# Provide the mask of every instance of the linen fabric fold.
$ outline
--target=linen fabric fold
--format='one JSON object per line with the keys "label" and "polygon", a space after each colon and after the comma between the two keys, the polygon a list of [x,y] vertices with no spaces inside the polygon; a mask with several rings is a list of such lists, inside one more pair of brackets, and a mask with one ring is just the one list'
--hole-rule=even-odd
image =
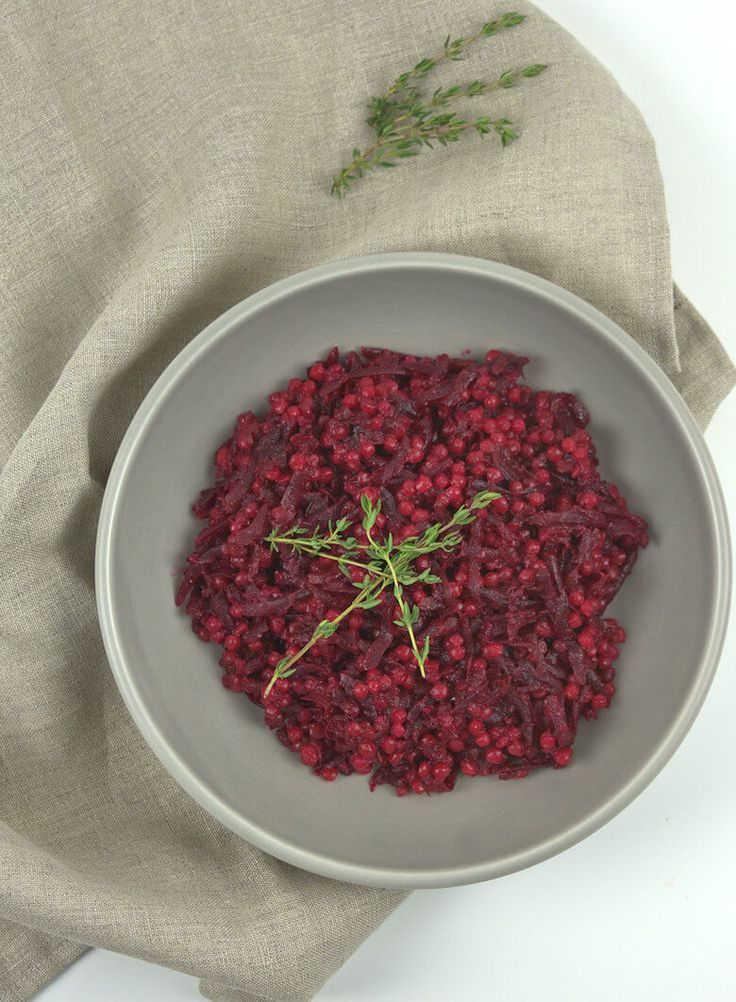
{"label": "linen fabric fold", "polygon": [[387,250],[439,250],[499,260],[544,276],[593,303],[639,341],[675,383],[703,426],[734,381],[733,367],[707,324],[672,284],[663,191],[652,140],[641,117],[610,76],[568,33],[525,2],[526,23],[475,46],[468,58],[437,73],[442,83],[491,77],[508,68],[544,61],[550,69],[517,88],[475,99],[472,109],[513,119],[522,137],[505,151],[496,140],[473,138],[368,178],[340,201],[328,196],[330,179],[354,145],[366,145],[365,100],[453,33],[468,33],[501,9],[472,0],[447,5],[436,0],[350,4],[300,0],[232,2],[44,0],[31,4],[3,0],[0,45],[0,606],[0,997],[9,1002],[27,999],[88,945],[107,947],[195,974],[207,998],[243,1002],[305,1002],[402,900],[402,893],[350,886],[302,872],[251,847],[212,819],[175,784],[147,747],[122,704],[104,656],[95,615],[93,561],[96,521],[108,471],[128,422],[163,367],[206,324],[236,302],[280,277],[332,259]]}

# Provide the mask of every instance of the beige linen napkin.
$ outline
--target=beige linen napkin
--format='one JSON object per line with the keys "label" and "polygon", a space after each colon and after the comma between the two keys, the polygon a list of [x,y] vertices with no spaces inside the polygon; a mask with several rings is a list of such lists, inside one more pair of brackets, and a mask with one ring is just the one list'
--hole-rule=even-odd
{"label": "beige linen napkin", "polygon": [[517,122],[523,138],[504,152],[496,141],[472,139],[369,179],[340,202],[326,195],[330,176],[356,142],[365,142],[364,99],[451,33],[465,33],[504,8],[474,0],[387,0],[361,4],[307,0],[154,0],[0,0],[4,22],[0,37],[0,496],[0,999],[25,1000],[90,943],[133,954],[198,975],[212,1000],[307,1001],[403,896],[324,880],[272,859],[222,828],[181,791],[148,750],[121,703],[101,648],[93,597],[93,553],[97,513],[108,472],[125,427],[162,367],[207,323],[236,302],[274,280],[323,261],[361,253],[413,249],[452,251],[506,262],[549,278],[596,305],[636,338],[669,374],[703,425],[734,381],[733,368],[706,323],[672,286],[662,186],[649,131],[607,72],[563,30],[524,2],[527,23],[483,44],[440,79],[467,79],[538,61],[551,64],[547,74],[516,89],[478,99],[474,107],[494,109]]}

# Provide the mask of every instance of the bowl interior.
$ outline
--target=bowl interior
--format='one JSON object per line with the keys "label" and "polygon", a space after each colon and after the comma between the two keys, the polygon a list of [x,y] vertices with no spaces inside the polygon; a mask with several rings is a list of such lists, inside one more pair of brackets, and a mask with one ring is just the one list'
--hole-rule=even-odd
{"label": "bowl interior", "polygon": [[[660,768],[691,721],[708,684],[723,595],[723,549],[710,470],[694,430],[669,387],[633,343],[585,304],[519,272],[480,263],[416,257],[371,262],[283,284],[226,314],[180,356],[156,385],[129,432],[112,476],[101,530],[98,588],[105,640],[121,689],[144,735],[177,779],[215,815],[250,840],[289,861],[332,876],[392,886],[436,886],[495,876],[535,861],[571,844],[615,813]],[[604,475],[618,482],[634,510],[649,520],[652,540],[612,609],[630,634],[618,665],[618,693],[613,705],[596,723],[581,723],[573,766],[562,771],[543,770],[520,782],[461,778],[451,796],[397,798],[387,787],[370,794],[365,777],[355,776],[329,784],[314,778],[263,726],[260,710],[221,687],[216,647],[200,643],[191,632],[188,618],[174,607],[175,577],[199,524],[190,513],[190,504],[211,479],[213,451],[228,435],[238,411],[262,408],[267,395],[334,344],[348,350],[364,343],[424,354],[468,350],[477,356],[494,346],[530,356],[527,378],[536,387],[574,391],[588,404]]]}

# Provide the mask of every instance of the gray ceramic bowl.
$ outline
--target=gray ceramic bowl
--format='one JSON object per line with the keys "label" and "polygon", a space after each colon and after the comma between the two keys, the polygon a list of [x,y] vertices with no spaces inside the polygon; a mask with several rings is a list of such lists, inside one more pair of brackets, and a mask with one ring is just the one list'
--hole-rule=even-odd
{"label": "gray ceramic bowl", "polygon": [[[692,723],[712,679],[724,634],[730,579],[727,528],[719,485],[702,436],[673,386],[632,339],[592,307],[548,282],[508,267],[458,256],[410,253],[340,261],[281,281],[231,309],[193,340],[165,371],[144,401],[124,439],[109,479],[100,521],[96,569],[99,612],[106,649],[120,690],[136,723],[157,756],[188,793],[231,830],[280,859],[331,877],[386,887],[433,887],[485,880],[531,865],[574,844],[610,819],[636,796],[666,763]],[[263,726],[260,710],[222,688],[216,649],[195,639],[186,616],[174,608],[172,568],[181,565],[197,526],[188,506],[211,477],[211,458],[241,409],[262,407],[267,395],[334,344],[349,349],[367,342],[425,354],[502,347],[531,357],[527,375],[533,385],[579,392],[590,408],[603,471],[623,488],[634,510],[650,520],[652,540],[613,608],[631,636],[619,661],[618,698],[597,723],[582,723],[571,768],[540,771],[519,782],[462,778],[449,796],[397,798],[388,787],[371,794],[364,776],[327,783],[314,778]]]}

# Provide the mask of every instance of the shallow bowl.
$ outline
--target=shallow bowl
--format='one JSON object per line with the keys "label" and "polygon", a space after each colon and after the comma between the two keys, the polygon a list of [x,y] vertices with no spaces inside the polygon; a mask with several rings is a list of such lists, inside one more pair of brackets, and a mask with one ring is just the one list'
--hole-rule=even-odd
{"label": "shallow bowl", "polygon": [[[703,438],[677,391],[641,348],[615,324],[575,296],[537,277],[499,264],[449,255],[407,253],[343,260],[278,282],[229,310],[192,341],[158,378],[127,431],[109,478],[99,525],[96,576],[100,621],[110,664],[130,712],[152,749],[183,788],[221,822],[260,848],[288,862],[330,877],[385,887],[435,887],[485,880],[528,866],[567,848],[608,821],[634,798],[666,763],[694,720],[715,670],[724,634],[730,581],[727,528],[720,488]],[[611,609],[630,634],[618,663],[617,697],[599,721],[581,724],[571,768],[537,771],[521,782],[461,778],[451,795],[397,798],[386,786],[371,794],[364,776],[320,782],[264,728],[261,710],[221,687],[216,647],[198,642],[185,615],[174,607],[175,567],[181,566],[198,528],[189,506],[212,477],[212,455],[244,408],[262,409],[267,396],[335,344],[347,350],[367,342],[419,354],[470,352],[479,356],[492,346],[531,357],[526,376],[535,387],[576,392],[589,407],[603,475],[619,484],[634,510],[650,522],[652,540]]]}

